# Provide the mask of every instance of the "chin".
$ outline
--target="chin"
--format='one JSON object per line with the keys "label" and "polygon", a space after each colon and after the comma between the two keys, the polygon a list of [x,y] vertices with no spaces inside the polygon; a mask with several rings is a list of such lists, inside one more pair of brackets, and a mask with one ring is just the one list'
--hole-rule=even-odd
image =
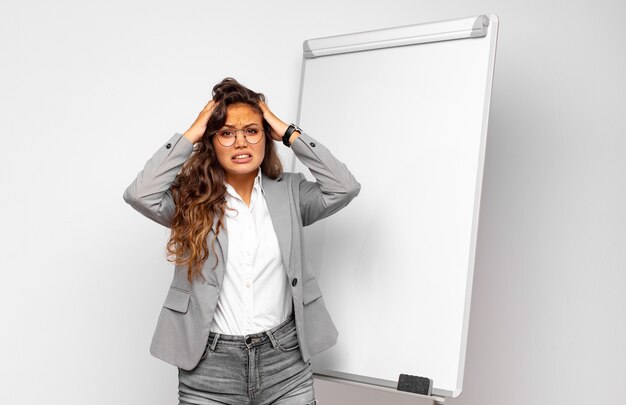
{"label": "chin", "polygon": [[235,166],[229,165],[229,167],[225,168],[226,173],[232,175],[244,175],[252,173],[256,174],[257,173],[260,166],[260,164],[256,165],[252,165],[245,164],[247,165],[239,165]]}

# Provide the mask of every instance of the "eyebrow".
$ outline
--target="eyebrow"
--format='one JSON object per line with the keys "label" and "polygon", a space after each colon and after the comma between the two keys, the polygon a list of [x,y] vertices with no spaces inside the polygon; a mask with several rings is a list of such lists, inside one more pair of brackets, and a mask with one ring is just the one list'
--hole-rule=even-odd
{"label": "eyebrow", "polygon": [[[262,124],[252,123],[251,123],[244,125],[243,128],[247,128],[253,126],[262,126]],[[229,124],[224,124],[224,126],[222,127],[229,128],[236,128],[236,126]]]}

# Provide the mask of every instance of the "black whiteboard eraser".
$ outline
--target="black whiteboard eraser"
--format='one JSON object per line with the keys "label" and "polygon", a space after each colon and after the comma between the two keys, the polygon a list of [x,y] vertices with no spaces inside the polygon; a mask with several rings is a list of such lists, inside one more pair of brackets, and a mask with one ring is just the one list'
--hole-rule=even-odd
{"label": "black whiteboard eraser", "polygon": [[432,379],[427,378],[425,377],[415,376],[404,374],[400,374],[398,381],[397,390],[425,395],[431,395],[432,391]]}

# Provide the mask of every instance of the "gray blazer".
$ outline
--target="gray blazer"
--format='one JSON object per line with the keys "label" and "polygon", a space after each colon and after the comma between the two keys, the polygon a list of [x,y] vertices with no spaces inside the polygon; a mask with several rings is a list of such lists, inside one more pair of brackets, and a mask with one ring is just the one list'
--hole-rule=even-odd
{"label": "gray blazer", "polygon": [[[360,192],[360,186],[344,164],[340,162],[320,143],[306,134],[302,134],[292,145],[292,149],[300,161],[308,167],[317,181],[308,182],[302,174],[286,173],[276,180],[262,178],[268,208],[279,243],[284,265],[292,290],[294,312],[301,353],[305,361],[336,343],[337,331],[327,311],[314,272],[306,258],[303,242],[303,227],[313,223],[336,212],[347,205]],[[216,254],[211,254],[201,270],[205,280],[198,278],[189,283],[186,266],[176,266],[172,283],[162,308],[150,348],[152,355],[185,370],[191,370],[198,364],[205,350],[224,275],[228,251],[227,232],[220,232],[214,246]],[[178,172],[193,151],[193,143],[177,133],[156,152],[124,193],[124,200],[145,216],[169,228],[175,208],[170,188]],[[213,240],[211,231],[208,240]]]}

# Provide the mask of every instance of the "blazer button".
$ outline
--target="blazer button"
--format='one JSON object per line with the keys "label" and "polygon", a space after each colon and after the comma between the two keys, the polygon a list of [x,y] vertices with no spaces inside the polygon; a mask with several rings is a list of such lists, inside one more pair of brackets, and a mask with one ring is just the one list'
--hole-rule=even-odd
{"label": "blazer button", "polygon": [[295,278],[291,281],[293,282],[291,283],[294,288],[297,284],[297,280],[298,282],[297,278]]}
{"label": "blazer button", "polygon": [[316,145],[314,142],[310,142],[310,146],[313,147],[317,146]]}
{"label": "blazer button", "polygon": [[166,149],[170,149],[172,145],[170,144],[172,143],[168,143],[166,146]]}

